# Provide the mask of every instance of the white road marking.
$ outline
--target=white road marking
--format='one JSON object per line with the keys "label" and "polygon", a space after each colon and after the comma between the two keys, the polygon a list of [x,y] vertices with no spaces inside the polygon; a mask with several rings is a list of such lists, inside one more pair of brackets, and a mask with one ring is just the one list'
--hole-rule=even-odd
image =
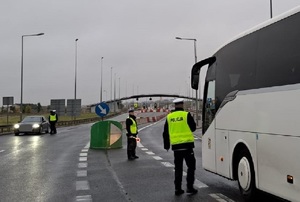
{"label": "white road marking", "polygon": [[6,151],[4,150],[0,150],[0,153]]}
{"label": "white road marking", "polygon": [[142,148],[141,150],[145,151],[149,150],[147,148]]}
{"label": "white road marking", "polygon": [[156,154],[151,151],[147,151],[149,152],[145,152],[149,155],[154,155]]}
{"label": "white road marking", "polygon": [[162,160],[162,158],[158,156],[154,156],[152,157],[156,160]]}
{"label": "white road marking", "polygon": [[213,194],[209,194],[210,196],[220,202],[235,202],[233,200],[227,197],[220,193],[217,193]]}
{"label": "white road marking", "polygon": [[87,168],[88,164],[86,163],[78,163],[78,168]]}
{"label": "white road marking", "polygon": [[77,173],[77,177],[86,177],[87,175],[87,170],[78,170]]}
{"label": "white road marking", "polygon": [[76,202],[92,202],[92,198],[91,195],[86,195],[82,196],[76,196]]}
{"label": "white road marking", "polygon": [[194,186],[198,188],[207,188],[208,186],[202,182],[196,179],[195,178]]}
{"label": "white road marking", "polygon": [[[78,168],[81,170],[77,170],[77,177],[80,177],[82,180],[82,177],[87,177],[87,170],[83,170],[83,168],[87,168],[88,164],[87,162],[83,162],[83,161],[87,161],[87,159],[90,142],[88,142],[86,146],[82,149],[80,154],[79,155],[79,159]],[[89,182],[87,181],[76,181],[76,189],[77,191],[84,190],[88,190],[90,189]],[[80,196],[76,196],[76,202],[92,202],[92,196],[90,195],[84,195]]]}
{"label": "white road marking", "polygon": [[90,189],[88,181],[76,181],[76,190],[89,190]]}
{"label": "white road marking", "polygon": [[88,149],[90,145],[90,142],[88,142],[86,146],[85,145],[84,149]]}
{"label": "white road marking", "polygon": [[87,161],[87,157],[79,157],[79,161],[83,162],[81,161]]}
{"label": "white road marking", "polygon": [[145,147],[139,142],[137,142],[137,147],[142,148],[140,147]]}
{"label": "white road marking", "polygon": [[166,167],[174,167],[174,165],[168,162],[160,162]]}

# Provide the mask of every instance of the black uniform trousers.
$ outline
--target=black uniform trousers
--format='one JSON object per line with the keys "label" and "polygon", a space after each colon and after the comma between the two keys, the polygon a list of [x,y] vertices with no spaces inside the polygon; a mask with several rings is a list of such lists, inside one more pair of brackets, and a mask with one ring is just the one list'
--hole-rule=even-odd
{"label": "black uniform trousers", "polygon": [[135,138],[133,138],[127,137],[127,154],[128,158],[135,157],[136,155],[136,149],[137,143]]}
{"label": "black uniform trousers", "polygon": [[57,133],[56,128],[56,123],[57,122],[53,121],[48,122],[50,123],[50,134],[56,134]]}
{"label": "black uniform trousers", "polygon": [[185,150],[175,150],[174,153],[175,174],[175,180],[174,182],[176,191],[181,189],[182,178],[183,172],[183,160],[185,160],[187,167],[187,177],[186,179],[187,183],[187,187],[188,189],[192,189],[194,184],[195,176],[196,162],[194,154],[193,149],[189,149]]}

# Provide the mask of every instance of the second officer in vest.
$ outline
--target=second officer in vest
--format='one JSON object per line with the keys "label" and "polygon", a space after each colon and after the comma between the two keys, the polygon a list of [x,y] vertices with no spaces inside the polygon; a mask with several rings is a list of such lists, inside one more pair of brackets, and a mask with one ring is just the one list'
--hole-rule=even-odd
{"label": "second officer in vest", "polygon": [[196,124],[193,118],[189,112],[184,111],[183,107],[184,101],[182,98],[178,98],[173,101],[175,105],[175,109],[172,113],[168,114],[164,127],[163,135],[164,145],[164,149],[169,150],[171,144],[171,148],[174,152],[175,176],[174,185],[175,183],[175,195],[180,195],[184,193],[181,186],[182,182],[183,168],[183,160],[185,160],[187,167],[187,175],[186,179],[187,183],[187,193],[192,194],[196,194],[198,191],[194,187],[195,173],[196,165],[196,161],[193,150],[194,146],[194,137],[192,132],[196,130]]}
{"label": "second officer in vest", "polygon": [[50,113],[49,117],[50,129],[50,134],[55,134],[57,133],[56,128],[56,124],[58,120],[58,115],[56,114],[56,110],[51,110]]}
{"label": "second officer in vest", "polygon": [[129,116],[126,120],[127,140],[127,152],[128,160],[133,160],[138,158],[140,157],[136,156],[136,150],[137,142],[136,137],[137,139],[138,129],[136,120],[136,116],[134,114],[134,110],[129,110]]}

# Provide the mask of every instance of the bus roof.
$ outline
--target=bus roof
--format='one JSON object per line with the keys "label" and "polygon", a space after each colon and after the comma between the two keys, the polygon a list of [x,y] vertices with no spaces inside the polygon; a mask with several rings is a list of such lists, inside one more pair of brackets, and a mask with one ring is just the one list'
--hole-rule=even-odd
{"label": "bus roof", "polygon": [[277,16],[270,19],[264,22],[257,25],[252,28],[241,33],[234,37],[218,49],[217,50],[215,53],[217,52],[228,44],[239,39],[256,31],[268,26],[286,18],[295,14],[299,12],[300,12],[300,6],[298,6],[294,8]]}

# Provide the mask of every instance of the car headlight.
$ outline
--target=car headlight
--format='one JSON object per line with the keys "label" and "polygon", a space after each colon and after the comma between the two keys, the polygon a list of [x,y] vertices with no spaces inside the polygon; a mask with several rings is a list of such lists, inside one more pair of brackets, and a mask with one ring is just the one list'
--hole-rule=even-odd
{"label": "car headlight", "polygon": [[35,128],[39,128],[41,126],[38,124],[33,124],[33,126],[31,127]]}
{"label": "car headlight", "polygon": [[19,129],[20,125],[19,124],[15,124],[14,127],[15,129]]}

